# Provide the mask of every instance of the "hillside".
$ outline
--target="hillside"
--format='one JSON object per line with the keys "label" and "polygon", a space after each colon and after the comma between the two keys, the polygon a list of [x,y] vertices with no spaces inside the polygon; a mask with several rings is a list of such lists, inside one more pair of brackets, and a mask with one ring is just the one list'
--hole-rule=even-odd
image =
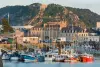
{"label": "hillside", "polygon": [[[31,20],[32,18],[37,15],[37,13],[39,12],[39,9],[40,9],[40,4],[39,3],[32,4],[28,6],[8,6],[0,9],[0,19],[4,17],[4,18],[7,18],[7,14],[9,13],[10,16],[10,23],[11,25],[23,25],[24,23],[27,23],[28,21]],[[1,21],[1,20],[0,20]]]}
{"label": "hillside", "polygon": [[44,25],[42,24],[50,21],[54,22],[52,21],[68,21],[68,23],[69,25],[71,21],[70,17],[71,18],[69,15],[72,11],[74,19],[75,20],[74,24],[76,25],[85,26],[91,27],[95,27],[96,22],[99,21],[100,21],[100,15],[97,14],[93,12],[88,9],[82,9],[69,7],[65,7],[57,4],[50,4],[44,9],[39,9],[41,8],[41,4],[39,3],[35,3],[30,5],[24,6],[8,6],[0,9],[0,21],[3,17],[7,18],[7,15],[9,12],[10,16],[10,22],[8,22],[12,25],[22,25],[26,24],[35,25],[39,25],[37,24]]}

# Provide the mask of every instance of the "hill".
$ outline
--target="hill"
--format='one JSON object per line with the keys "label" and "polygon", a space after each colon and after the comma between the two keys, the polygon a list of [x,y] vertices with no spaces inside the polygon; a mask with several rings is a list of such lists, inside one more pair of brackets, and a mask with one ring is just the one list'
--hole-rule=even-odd
{"label": "hill", "polygon": [[24,6],[8,6],[0,9],[0,19],[4,18],[3,17],[7,18],[7,15],[9,12],[10,16],[10,22],[8,22],[12,25],[23,25],[25,24],[38,25],[38,22],[41,26],[42,25],[47,22],[52,21],[50,22],[57,21],[68,21],[68,24],[70,24],[71,20],[70,13],[74,14],[72,15],[72,19],[73,18],[75,22],[74,23],[75,25],[86,26],[91,27],[95,27],[97,21],[100,21],[100,15],[97,14],[93,12],[88,9],[83,9],[68,7],[63,6],[56,4],[51,4],[47,5],[44,9],[42,8],[41,10],[41,5],[43,5],[39,3],[35,3],[30,5]]}

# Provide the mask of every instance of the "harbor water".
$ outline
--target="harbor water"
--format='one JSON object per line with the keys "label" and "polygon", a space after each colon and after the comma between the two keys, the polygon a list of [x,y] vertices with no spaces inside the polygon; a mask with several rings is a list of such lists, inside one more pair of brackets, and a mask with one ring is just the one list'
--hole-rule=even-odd
{"label": "harbor water", "polygon": [[96,60],[92,63],[79,63],[81,62],[77,63],[67,63],[53,62],[41,62],[37,63],[39,62],[35,63],[31,62],[32,63],[25,63],[14,61],[3,61],[3,63],[4,67],[100,67],[100,60]]}

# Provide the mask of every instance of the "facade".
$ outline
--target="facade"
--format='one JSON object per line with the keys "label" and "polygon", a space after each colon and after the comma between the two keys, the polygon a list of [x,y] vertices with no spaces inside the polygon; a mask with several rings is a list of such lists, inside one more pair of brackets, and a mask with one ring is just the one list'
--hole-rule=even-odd
{"label": "facade", "polygon": [[[78,32],[81,32],[83,30],[79,27],[74,26],[72,31],[72,26],[69,26],[67,27],[62,28],[61,33],[60,31],[59,37],[66,37],[66,41],[70,42],[75,41],[77,40],[78,36]],[[72,32],[73,30],[73,34]]]}
{"label": "facade", "polygon": [[45,10],[46,7],[47,9],[47,5],[46,4],[42,4],[40,7],[40,11],[41,9]]}
{"label": "facade", "polygon": [[78,35],[78,39],[76,39],[80,42],[88,41],[88,36],[89,36],[88,32],[79,32],[77,33]]}
{"label": "facade", "polygon": [[23,42],[25,43],[38,44],[39,42],[39,37],[23,37]]}
{"label": "facade", "polygon": [[41,37],[43,29],[42,27],[34,27],[30,29],[30,35],[33,36],[37,37]]}
{"label": "facade", "polygon": [[59,22],[48,22],[45,24],[44,25],[45,28],[47,25],[60,25],[60,30],[64,27],[65,27],[69,24],[65,21],[61,21]]}
{"label": "facade", "polygon": [[60,25],[46,25],[44,28],[42,34],[42,38],[41,36],[42,40],[53,40],[58,38],[60,30]]}
{"label": "facade", "polygon": [[13,37],[14,37],[14,40],[15,38],[18,44],[23,44],[23,42],[24,32],[19,31],[21,30],[16,30]]}
{"label": "facade", "polygon": [[100,40],[100,36],[88,36],[88,40],[86,41],[92,41],[99,42]]}
{"label": "facade", "polygon": [[96,24],[96,28],[100,28],[100,22],[97,22]]}

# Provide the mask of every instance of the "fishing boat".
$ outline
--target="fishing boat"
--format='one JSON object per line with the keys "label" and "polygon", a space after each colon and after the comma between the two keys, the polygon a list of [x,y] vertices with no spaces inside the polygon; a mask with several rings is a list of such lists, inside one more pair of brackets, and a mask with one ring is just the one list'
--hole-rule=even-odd
{"label": "fishing boat", "polygon": [[37,62],[37,58],[31,55],[24,54],[19,56],[21,57],[17,60],[19,61],[24,62]]}
{"label": "fishing boat", "polygon": [[50,62],[51,60],[51,63],[54,59],[55,58],[54,55],[50,54],[46,54],[48,55],[45,55],[45,61],[49,61]]}
{"label": "fishing boat", "polygon": [[1,56],[2,58],[2,60],[9,60],[10,58],[11,57],[7,54],[5,53]]}
{"label": "fishing boat", "polygon": [[85,53],[83,54],[81,54],[80,57],[80,62],[93,62],[94,60],[94,59],[93,55]]}
{"label": "fishing boat", "polygon": [[19,51],[13,51],[15,52],[10,52],[8,53],[10,57],[10,60],[13,61],[18,61],[18,60],[20,56],[21,55],[17,52]]}
{"label": "fishing boat", "polygon": [[59,55],[55,56],[55,57],[54,61],[57,62],[64,62],[66,57],[67,58],[69,58],[65,55]]}

